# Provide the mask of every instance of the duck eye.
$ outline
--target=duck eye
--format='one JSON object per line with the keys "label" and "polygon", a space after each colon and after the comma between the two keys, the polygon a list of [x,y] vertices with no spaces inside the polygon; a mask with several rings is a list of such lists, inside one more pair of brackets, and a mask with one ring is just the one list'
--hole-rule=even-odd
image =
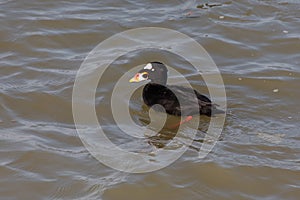
{"label": "duck eye", "polygon": [[148,78],[148,74],[143,74],[142,77],[144,78]]}

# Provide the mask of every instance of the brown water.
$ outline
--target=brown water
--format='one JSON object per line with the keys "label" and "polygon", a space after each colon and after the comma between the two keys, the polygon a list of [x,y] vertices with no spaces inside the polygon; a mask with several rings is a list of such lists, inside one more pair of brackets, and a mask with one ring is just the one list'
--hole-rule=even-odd
{"label": "brown water", "polygon": [[[205,1],[132,1],[41,1],[24,1],[2,0],[0,4],[1,67],[0,86],[0,124],[1,142],[0,183],[1,199],[250,199],[300,199],[300,140],[299,131],[300,107],[299,103],[300,57],[300,3],[295,0],[265,0],[217,1],[217,4],[204,5]],[[151,173],[136,175],[119,172],[105,166],[92,157],[83,145],[76,132],[72,115],[72,89],[76,73],[85,57],[97,44],[114,34],[130,29],[146,26],[154,26],[175,29],[190,36],[203,45],[213,58],[221,72],[225,83],[228,101],[228,113],[221,139],[205,159],[199,160],[195,149],[191,148],[177,161],[167,168]],[[147,61],[142,52],[137,52],[133,55],[120,59],[115,65],[129,67],[133,58],[142,63]],[[186,73],[186,77],[193,79],[193,71],[186,68],[175,59],[167,61],[178,70]],[[119,138],[116,131],[112,137],[125,145],[142,146],[139,142],[129,141],[125,138]],[[110,77],[123,74],[121,70],[107,74],[105,90],[111,90]],[[141,99],[135,99],[138,105],[130,109],[138,113],[142,105]],[[191,81],[199,89],[203,86],[201,82]],[[105,91],[98,91],[97,98],[103,98]],[[115,124],[111,121],[112,130],[116,129]],[[105,112],[100,115],[105,118]]]}

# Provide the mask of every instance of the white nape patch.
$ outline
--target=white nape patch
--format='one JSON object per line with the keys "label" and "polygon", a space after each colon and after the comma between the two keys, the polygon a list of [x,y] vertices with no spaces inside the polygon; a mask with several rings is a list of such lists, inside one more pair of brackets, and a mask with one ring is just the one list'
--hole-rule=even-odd
{"label": "white nape patch", "polygon": [[[152,65],[153,64],[149,63],[143,68],[146,69],[151,70],[152,68]],[[153,71],[154,70],[152,70],[152,71]]]}

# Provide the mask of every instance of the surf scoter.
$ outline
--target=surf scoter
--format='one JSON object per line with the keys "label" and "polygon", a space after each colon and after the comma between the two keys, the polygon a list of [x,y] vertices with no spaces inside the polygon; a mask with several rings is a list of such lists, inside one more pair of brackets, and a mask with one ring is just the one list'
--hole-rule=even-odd
{"label": "surf scoter", "polygon": [[[209,98],[201,94],[197,91],[187,87],[172,85],[167,85],[167,67],[163,63],[159,62],[150,62],[134,76],[129,82],[137,82],[149,80],[151,81],[144,86],[142,95],[144,101],[146,105],[150,107],[156,104],[158,104],[162,106],[168,114],[178,116],[190,116],[195,115],[200,113],[202,115],[211,116],[214,114],[219,113],[220,110],[217,109],[215,104],[213,104]],[[195,103],[198,103],[200,110],[196,109]],[[184,105],[180,105],[178,98],[180,101]]]}

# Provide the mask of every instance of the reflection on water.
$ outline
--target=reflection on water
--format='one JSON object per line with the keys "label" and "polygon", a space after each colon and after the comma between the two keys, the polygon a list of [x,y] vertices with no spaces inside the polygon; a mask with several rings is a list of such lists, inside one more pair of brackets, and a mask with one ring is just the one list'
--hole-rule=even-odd
{"label": "reflection on water", "polygon": [[[205,2],[201,0],[193,1],[95,1],[90,0],[82,2],[22,1],[5,0],[0,2],[1,27],[0,32],[1,40],[0,65],[1,69],[0,84],[1,163],[0,168],[1,181],[0,188],[2,199],[169,199],[298,199],[300,182],[299,167],[300,163],[299,128],[300,111],[298,90],[300,77],[299,62],[300,37],[299,32],[299,1],[286,0],[262,1],[254,0]],[[122,31],[143,26],[154,26],[170,28],[180,31],[192,37],[204,46],[213,58],[222,73],[227,92],[229,111],[222,136],[213,150],[205,159],[198,160],[197,154],[206,130],[209,118],[201,118],[199,130],[195,141],[184,155],[172,165],[157,172],[139,175],[130,175],[113,170],[103,165],[93,158],[85,148],[77,135],[73,121],[71,105],[72,88],[77,70],[88,53],[99,43],[110,36]],[[151,155],[152,149],[164,147],[177,131],[164,129],[161,133],[137,141],[123,134],[116,126],[109,112],[108,92],[114,87],[115,77],[121,76],[125,71],[139,64],[148,62],[154,58],[167,60],[169,64],[185,75],[196,89],[207,95],[206,87],[198,75],[182,60],[170,58],[168,54],[139,51],[118,59],[102,81],[96,95],[97,113],[100,122],[104,123],[109,137],[113,142],[133,151],[143,151],[155,160],[155,155]],[[139,95],[135,94],[131,99],[130,112],[136,123],[142,125],[149,124],[148,112]],[[178,142],[169,151],[175,151],[184,144]],[[173,123],[179,120],[174,118],[169,121]],[[170,77],[172,83],[177,77]],[[184,131],[189,131],[188,123]]]}

